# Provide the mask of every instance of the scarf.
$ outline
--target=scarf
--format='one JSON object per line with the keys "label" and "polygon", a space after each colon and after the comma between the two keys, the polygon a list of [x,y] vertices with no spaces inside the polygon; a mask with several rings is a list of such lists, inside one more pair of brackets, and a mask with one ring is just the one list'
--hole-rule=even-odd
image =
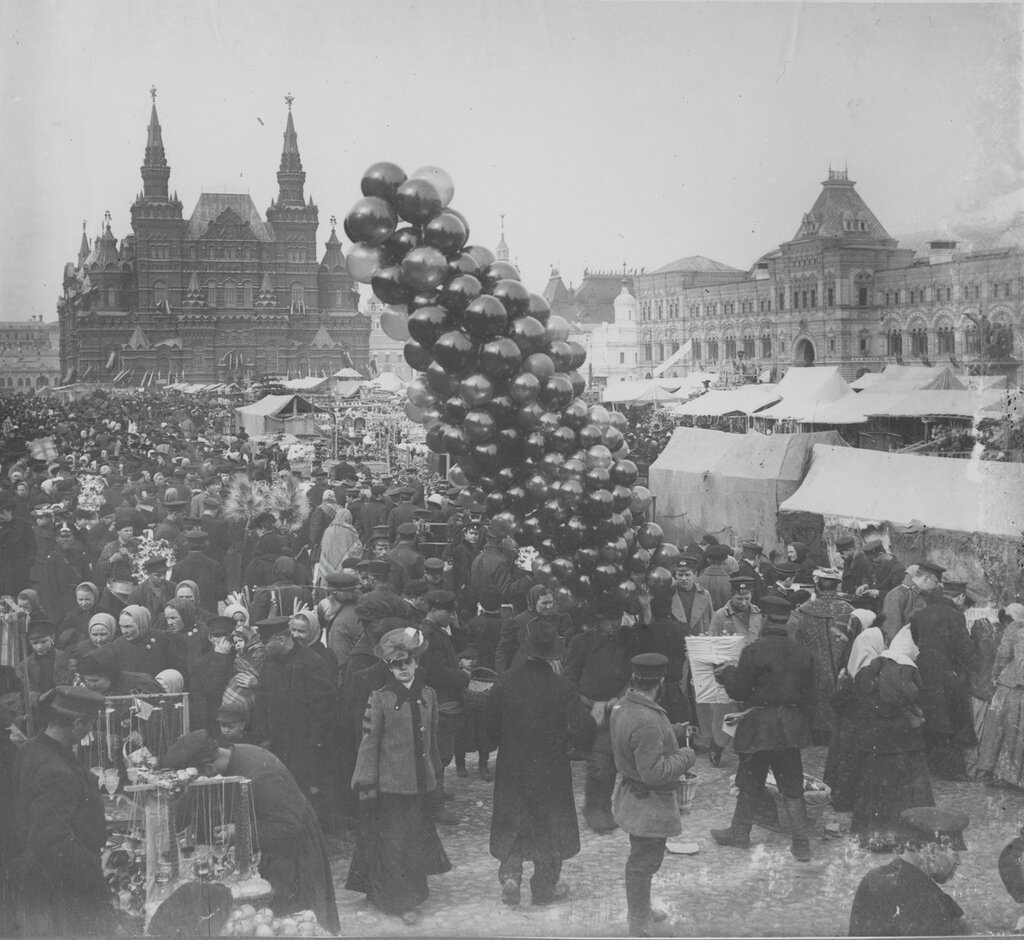
{"label": "scarf", "polygon": [[92,626],[96,624],[101,624],[109,630],[111,641],[118,635],[117,622],[113,616],[107,613],[100,612],[91,616],[88,622],[88,627],[87,632],[91,633]]}
{"label": "scarf", "polygon": [[127,605],[121,613],[122,616],[128,615],[138,627],[137,638],[141,638],[149,632],[152,621],[150,611],[146,608],[140,605]]}
{"label": "scarf", "polygon": [[89,590],[93,596],[94,602],[99,599],[100,595],[99,588],[93,583],[88,581],[84,581],[76,585],[75,591],[84,589]]}
{"label": "scarf", "polygon": [[863,668],[883,653],[886,648],[885,638],[880,628],[871,627],[864,630],[855,638],[851,647],[847,668],[849,674],[852,678]]}
{"label": "scarf", "polygon": [[[242,613],[245,617],[244,624],[248,626],[248,610],[243,604],[237,603],[231,603],[226,606],[224,612],[224,616],[233,618],[235,613]],[[238,628],[236,625],[236,631]]]}
{"label": "scarf", "polygon": [[911,634],[910,626],[906,625],[900,629],[894,637],[888,648],[881,653],[881,657],[887,658],[903,665],[916,666],[916,660],[919,654],[919,650]]}
{"label": "scarf", "polygon": [[160,685],[166,693],[173,694],[182,693],[184,686],[184,679],[182,675],[179,671],[172,669],[166,669],[157,674],[154,678]]}
{"label": "scarf", "polygon": [[186,586],[191,588],[193,592],[195,600],[194,602],[196,610],[202,609],[201,608],[202,599],[198,585],[195,581],[185,579],[178,583],[177,587]]}

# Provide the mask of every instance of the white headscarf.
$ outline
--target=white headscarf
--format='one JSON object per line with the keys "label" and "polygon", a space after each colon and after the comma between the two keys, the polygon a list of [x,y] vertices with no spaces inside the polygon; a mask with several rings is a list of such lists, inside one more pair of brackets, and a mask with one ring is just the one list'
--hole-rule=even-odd
{"label": "white headscarf", "polygon": [[919,654],[919,650],[911,634],[910,625],[905,625],[897,632],[888,648],[879,655],[904,665],[916,666],[916,660]]}
{"label": "white headscarf", "polygon": [[883,653],[886,649],[886,643],[884,635],[880,628],[869,627],[864,630],[854,639],[846,668],[851,677],[856,676],[860,669],[867,665]]}

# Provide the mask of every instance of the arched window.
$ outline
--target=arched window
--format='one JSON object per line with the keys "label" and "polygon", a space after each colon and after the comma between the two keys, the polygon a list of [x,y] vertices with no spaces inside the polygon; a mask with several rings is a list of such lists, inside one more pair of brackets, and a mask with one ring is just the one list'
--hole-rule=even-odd
{"label": "arched window", "polygon": [[48,377],[40,375],[37,379],[37,387],[41,387],[48,386]]}
{"label": "arched window", "polygon": [[160,306],[164,304],[168,298],[166,281],[158,280],[153,283],[153,297],[154,305]]}
{"label": "arched window", "polygon": [[890,356],[901,356],[903,351],[903,337],[902,330],[897,326],[892,326],[887,334],[887,354]]}
{"label": "arched window", "polygon": [[304,309],[304,289],[302,284],[294,282],[291,286],[291,303],[292,309],[297,310]]}
{"label": "arched window", "polygon": [[717,338],[710,338],[707,342],[708,351],[707,354],[708,361],[716,362],[719,357],[719,346]]}
{"label": "arched window", "polygon": [[230,308],[237,307],[237,289],[235,283],[229,279],[224,286],[224,306]]}
{"label": "arched window", "polygon": [[725,357],[728,359],[732,359],[736,357],[737,346],[735,337],[731,336],[726,336],[724,342]]}
{"label": "arched window", "polygon": [[107,305],[111,310],[117,306],[117,293],[115,288],[108,288],[107,293]]}
{"label": "arched window", "polygon": [[248,308],[253,306],[253,298],[254,286],[251,281],[244,281],[242,284],[242,299],[241,306]]}
{"label": "arched window", "polygon": [[977,329],[972,321],[965,326],[964,335],[964,353],[970,355],[977,355],[980,351],[980,346]]}
{"label": "arched window", "polygon": [[743,336],[743,351],[746,358],[751,359],[756,356],[756,345],[754,336],[748,333]]}
{"label": "arched window", "polygon": [[217,306],[217,289],[216,282],[212,279],[207,281],[206,290],[206,298],[208,306],[213,307]]}
{"label": "arched window", "polygon": [[915,323],[910,330],[911,343],[911,347],[910,351],[912,356],[925,356],[928,352],[928,339],[926,330],[923,324],[919,323]]}
{"label": "arched window", "polygon": [[762,358],[770,358],[772,355],[772,340],[769,332],[763,332],[761,338],[761,354]]}
{"label": "arched window", "polygon": [[695,360],[701,360],[701,341],[694,337],[691,341],[692,358]]}
{"label": "arched window", "polygon": [[942,355],[953,355],[955,352],[955,341],[952,326],[947,322],[940,324],[937,330],[937,354]]}

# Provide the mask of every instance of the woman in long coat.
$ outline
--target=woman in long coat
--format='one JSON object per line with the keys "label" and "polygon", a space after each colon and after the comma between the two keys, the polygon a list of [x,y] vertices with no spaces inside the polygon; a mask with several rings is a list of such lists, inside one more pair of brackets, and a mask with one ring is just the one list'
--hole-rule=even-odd
{"label": "woman in long coat", "polygon": [[1005,614],[1013,619],[1006,627],[996,654],[993,670],[995,687],[982,735],[978,764],[978,770],[988,785],[1024,787],[1024,605],[1015,603],[1006,606]]}
{"label": "woman in long coat", "polygon": [[496,764],[490,839],[490,854],[501,862],[498,875],[505,904],[519,904],[523,860],[534,861],[531,894],[534,905],[557,901],[556,887],[563,862],[580,852],[579,832],[569,756],[571,747],[583,752],[592,749],[597,725],[581,702],[574,683],[553,672],[550,662],[561,657],[564,644],[551,621],[539,619],[532,622],[523,643],[525,660],[503,675],[493,690],[484,710],[485,735],[492,748],[499,748]]}
{"label": "woman in long coat", "polygon": [[854,681],[858,696],[866,700],[869,717],[864,718],[866,726],[857,743],[862,765],[862,777],[854,805],[850,831],[868,848],[888,850],[901,839],[900,813],[907,808],[935,805],[924,753],[924,742],[920,729],[924,719],[918,704],[921,692],[921,677],[916,665],[918,650],[913,625],[907,625],[896,634],[886,651],[859,671]]}
{"label": "woman in long coat", "polygon": [[360,797],[360,818],[356,844],[345,888],[364,893],[379,910],[400,916],[406,924],[415,924],[419,918],[415,909],[429,897],[427,875],[446,872],[452,868],[432,822],[431,797],[436,785],[434,766],[439,763],[437,737],[438,712],[436,695],[417,674],[418,658],[428,643],[419,630],[411,627],[389,631],[381,638],[375,653],[389,666],[391,676],[380,689],[370,693],[364,717],[363,732],[351,785]]}

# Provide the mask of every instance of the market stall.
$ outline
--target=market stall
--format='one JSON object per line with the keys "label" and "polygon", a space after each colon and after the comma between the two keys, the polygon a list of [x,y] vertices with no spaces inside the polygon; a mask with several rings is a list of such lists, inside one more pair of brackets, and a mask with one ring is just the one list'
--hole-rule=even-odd
{"label": "market stall", "polygon": [[282,395],[268,395],[252,404],[236,408],[235,411],[239,425],[251,436],[270,435],[287,432],[299,437],[315,435],[316,431],[313,414],[315,409],[311,402],[295,393]]}

